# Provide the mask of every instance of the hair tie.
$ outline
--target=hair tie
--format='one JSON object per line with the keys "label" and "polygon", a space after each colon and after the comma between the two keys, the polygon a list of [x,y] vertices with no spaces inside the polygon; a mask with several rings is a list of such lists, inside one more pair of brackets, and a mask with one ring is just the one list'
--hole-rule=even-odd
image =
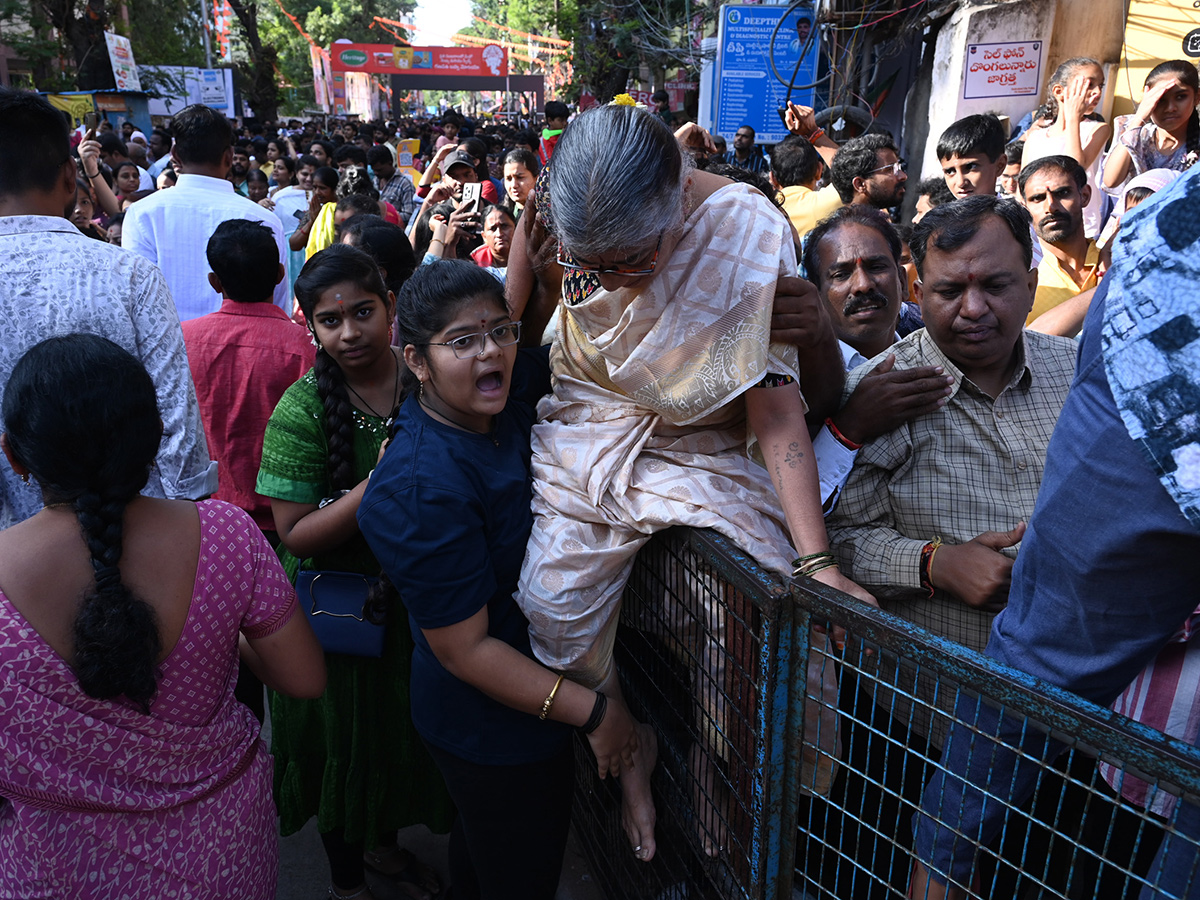
{"label": "hair tie", "polygon": [[106,593],[119,587],[121,582],[120,572],[117,566],[107,566],[98,564],[98,562],[93,561],[95,573],[95,579],[97,591],[101,593]]}

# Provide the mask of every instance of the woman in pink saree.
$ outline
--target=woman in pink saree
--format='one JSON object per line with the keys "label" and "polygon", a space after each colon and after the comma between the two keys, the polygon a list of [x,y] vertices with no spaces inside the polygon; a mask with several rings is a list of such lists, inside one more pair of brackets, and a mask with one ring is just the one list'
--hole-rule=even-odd
{"label": "woman in pink saree", "polygon": [[104,338],[82,334],[48,339],[32,348],[16,366],[5,392],[3,450],[14,470],[44,497],[44,509],[0,535],[0,898],[274,898],[277,860],[271,762],[253,714],[233,697],[239,651],[268,686],[307,697],[324,690],[323,657],[272,550],[246,512],[218,501],[195,503],[141,497],[162,433],[152,382],[138,360]]}
{"label": "woman in pink saree", "polygon": [[[580,115],[565,131],[535,193],[536,214],[558,243],[559,262],[565,270],[557,333],[551,353],[555,393],[541,402],[532,436],[535,520],[517,597],[529,621],[534,652],[543,663],[623,703],[611,656],[622,593],[637,551],[654,532],[676,525],[712,528],[733,540],[765,567],[787,577],[795,569],[869,601],[871,596],[840,574],[830,555],[820,506],[816,465],[805,423],[796,347],[770,344],[770,320],[777,279],[797,272],[789,221],[758,191],[691,168],[670,130],[644,109],[611,105]],[[654,855],[654,811],[648,782],[655,758],[655,734],[642,725],[634,768],[621,773],[625,827],[635,855],[646,861]],[[707,710],[711,733],[691,759],[700,771],[722,756],[721,711]],[[716,856],[724,842],[717,816],[702,815],[701,830],[706,852]],[[711,646],[697,654],[704,668],[723,654]],[[719,622],[714,618],[707,641],[721,641]]]}

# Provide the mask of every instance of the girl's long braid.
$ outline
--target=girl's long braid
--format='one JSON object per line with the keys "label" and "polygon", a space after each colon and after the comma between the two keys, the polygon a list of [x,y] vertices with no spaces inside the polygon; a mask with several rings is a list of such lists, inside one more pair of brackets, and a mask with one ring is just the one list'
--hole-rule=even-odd
{"label": "girl's long braid", "polygon": [[323,348],[317,351],[314,366],[314,373],[317,381],[318,393],[324,407],[326,437],[328,449],[328,470],[332,490],[351,490],[357,482],[354,476],[352,407],[346,387],[344,372]]}

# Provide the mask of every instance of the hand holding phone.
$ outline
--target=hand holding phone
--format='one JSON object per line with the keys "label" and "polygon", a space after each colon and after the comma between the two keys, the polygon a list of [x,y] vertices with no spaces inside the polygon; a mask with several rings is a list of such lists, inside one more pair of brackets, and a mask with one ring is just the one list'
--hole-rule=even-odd
{"label": "hand holding phone", "polygon": [[460,211],[468,213],[478,213],[482,196],[482,185],[478,183],[466,183],[462,185],[462,204],[459,208]]}

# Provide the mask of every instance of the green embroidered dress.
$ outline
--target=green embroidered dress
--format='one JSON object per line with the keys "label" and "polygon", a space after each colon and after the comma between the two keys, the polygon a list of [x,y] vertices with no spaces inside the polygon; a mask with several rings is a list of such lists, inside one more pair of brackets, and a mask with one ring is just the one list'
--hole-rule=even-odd
{"label": "green embroidered dress", "polygon": [[[293,834],[316,814],[320,832],[342,831],[347,842],[363,841],[367,848],[391,844],[398,828],[423,822],[436,832],[447,832],[454,813],[439,772],[427,754],[410,720],[409,676],[412,642],[407,613],[399,606],[389,613],[384,653],[380,659],[325,654],[328,675],[326,693],[318,700],[295,700],[270,692],[272,750],[275,760],[275,794],[282,836]],[[324,411],[312,369],[283,395],[266,428],[257,490],[264,496],[313,505],[333,492],[328,477]],[[303,562],[306,567],[379,575],[380,567],[360,533],[344,543]],[[355,479],[362,480],[374,468],[386,431],[385,420],[353,410]],[[281,547],[281,560],[293,580],[299,562]]]}

